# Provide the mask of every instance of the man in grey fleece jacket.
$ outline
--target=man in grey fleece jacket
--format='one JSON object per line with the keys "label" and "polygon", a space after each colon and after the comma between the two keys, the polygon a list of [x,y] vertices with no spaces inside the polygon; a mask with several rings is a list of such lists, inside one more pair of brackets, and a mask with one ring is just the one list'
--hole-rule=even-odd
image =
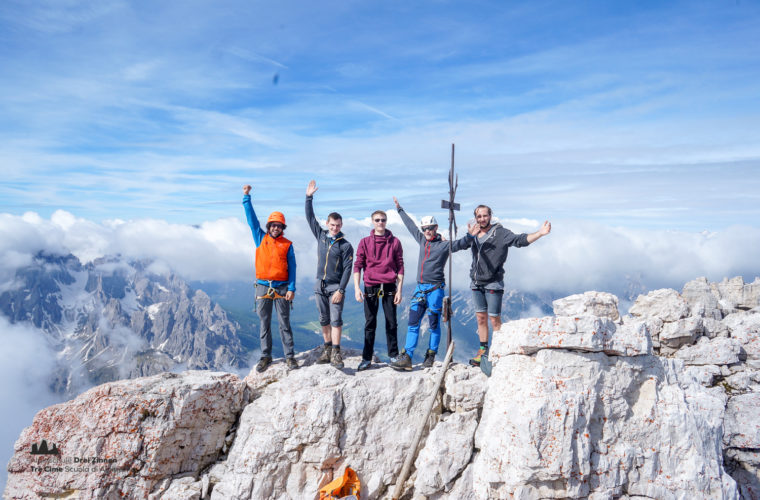
{"label": "man in grey fleece jacket", "polygon": [[336,212],[329,213],[327,221],[328,230],[323,229],[315,217],[313,206],[313,195],[318,189],[314,180],[311,180],[306,190],[305,212],[308,223],[318,243],[318,258],[315,294],[324,341],[324,348],[316,363],[330,363],[339,370],[344,367],[340,347],[342,328],[342,313],[345,295],[345,289],[351,276],[353,261],[353,249],[342,233],[342,217]]}
{"label": "man in grey fleece jacket", "polygon": [[489,316],[494,332],[501,327],[501,304],[504,291],[504,267],[510,246],[524,247],[546,235],[551,231],[550,221],[545,221],[539,230],[533,233],[516,234],[497,223],[492,223],[492,212],[489,206],[481,205],[474,210],[476,222],[471,228],[471,234],[476,236],[471,247],[473,259],[470,273],[471,283],[470,287],[473,294],[480,346],[477,355],[469,361],[472,366],[480,366],[481,356],[488,351],[488,320]]}

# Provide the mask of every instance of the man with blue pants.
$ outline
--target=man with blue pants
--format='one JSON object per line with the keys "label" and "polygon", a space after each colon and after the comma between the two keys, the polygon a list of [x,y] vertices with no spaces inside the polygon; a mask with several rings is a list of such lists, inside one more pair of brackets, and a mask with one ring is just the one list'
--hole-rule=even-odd
{"label": "man with blue pants", "polygon": [[[440,321],[445,285],[444,270],[449,254],[449,242],[443,240],[437,232],[438,226],[434,216],[422,217],[420,230],[399,204],[398,199],[393,197],[397,210],[407,228],[420,245],[420,251],[417,272],[417,284],[411,302],[407,332],[404,350],[395,362],[391,363],[391,367],[400,371],[412,371],[412,357],[418,342],[421,321],[427,311],[430,330],[429,346],[423,362],[423,367],[432,367],[440,342],[441,334]],[[470,233],[452,243],[452,253],[468,248],[475,239]]]}

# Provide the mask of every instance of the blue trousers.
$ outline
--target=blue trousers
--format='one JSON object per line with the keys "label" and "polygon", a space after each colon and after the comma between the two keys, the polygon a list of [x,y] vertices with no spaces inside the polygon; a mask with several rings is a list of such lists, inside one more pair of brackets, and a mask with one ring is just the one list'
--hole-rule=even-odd
{"label": "blue trousers", "polygon": [[424,292],[435,287],[435,285],[418,283],[412,297],[405,344],[405,350],[411,359],[418,343],[421,320],[427,311],[430,330],[429,349],[437,353],[440,342],[441,335],[440,322],[440,318],[442,307],[442,302],[445,294],[443,285],[440,287],[426,294]]}

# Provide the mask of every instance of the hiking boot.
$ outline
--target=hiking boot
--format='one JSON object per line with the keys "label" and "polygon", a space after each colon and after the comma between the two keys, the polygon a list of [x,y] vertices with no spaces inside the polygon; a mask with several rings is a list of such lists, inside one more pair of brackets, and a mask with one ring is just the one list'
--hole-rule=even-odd
{"label": "hiking boot", "polygon": [[342,358],[341,352],[339,347],[337,348],[333,347],[330,360],[330,364],[334,367],[338,369],[343,369],[344,365]]}
{"label": "hiking boot", "polygon": [[423,367],[425,368],[429,368],[433,366],[435,359],[437,353],[436,352],[429,349],[428,348],[425,358],[423,362]]}
{"label": "hiking boot", "polygon": [[371,363],[369,360],[365,360],[363,359],[358,366],[357,371],[363,371],[369,369],[371,365]]}
{"label": "hiking boot", "polygon": [[390,366],[394,369],[398,371],[412,371],[412,364],[411,359],[407,353],[404,352],[400,354],[395,362],[392,362]]}
{"label": "hiking boot", "polygon": [[266,370],[271,363],[272,362],[272,358],[268,356],[265,356],[261,357],[255,368],[257,372],[262,372]]}
{"label": "hiking boot", "polygon": [[329,346],[325,345],[319,357],[316,362],[318,364],[325,364],[330,362],[331,360],[331,356],[332,346]]}
{"label": "hiking boot", "polygon": [[469,360],[469,364],[476,367],[480,366],[481,359],[481,355],[482,356],[487,353],[487,349],[485,349],[481,347],[478,351],[477,355],[473,358]]}
{"label": "hiking boot", "polygon": [[288,369],[298,369],[299,367],[298,363],[294,357],[290,357],[286,358],[286,364]]}

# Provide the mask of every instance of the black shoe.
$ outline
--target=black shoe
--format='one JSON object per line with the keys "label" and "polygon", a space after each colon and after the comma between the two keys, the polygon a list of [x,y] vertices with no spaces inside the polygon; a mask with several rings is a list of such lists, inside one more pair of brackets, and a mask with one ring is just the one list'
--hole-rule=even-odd
{"label": "black shoe", "polygon": [[357,371],[363,371],[369,369],[371,365],[371,362],[368,360],[362,360],[358,366]]}
{"label": "black shoe", "polygon": [[338,369],[344,369],[344,361],[343,363],[341,352],[339,347],[337,348],[333,346],[330,360],[330,364],[334,367]]}
{"label": "black shoe", "polygon": [[391,363],[390,366],[394,369],[398,371],[412,371],[412,364],[411,359],[407,353],[403,351],[398,357],[396,361]]}
{"label": "black shoe", "polygon": [[325,345],[319,357],[316,362],[318,364],[325,364],[330,362],[331,358],[332,346],[330,345]]}
{"label": "black shoe", "polygon": [[272,358],[267,356],[263,356],[259,361],[256,366],[255,368],[257,372],[262,372],[266,370],[271,363],[272,362]]}
{"label": "black shoe", "polygon": [[423,367],[425,368],[429,368],[433,366],[435,359],[437,353],[436,352],[429,349],[428,348],[425,358],[423,362]]}
{"label": "black shoe", "polygon": [[298,363],[294,357],[290,357],[286,358],[286,364],[288,369],[298,369],[299,367]]}

